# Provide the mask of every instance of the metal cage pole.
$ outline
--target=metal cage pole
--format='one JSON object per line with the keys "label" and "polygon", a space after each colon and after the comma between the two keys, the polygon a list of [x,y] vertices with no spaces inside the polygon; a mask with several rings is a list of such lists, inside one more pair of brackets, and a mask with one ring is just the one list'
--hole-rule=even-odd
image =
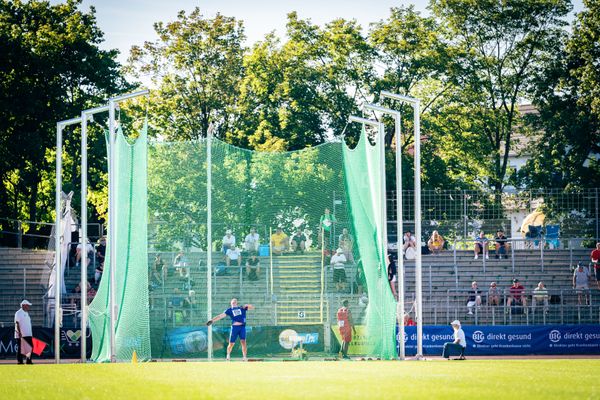
{"label": "metal cage pole", "polygon": [[80,284],[81,290],[81,341],[80,345],[81,353],[81,363],[87,362],[87,321],[88,317],[87,294],[87,253],[86,248],[88,240],[87,227],[87,172],[88,168],[87,139],[87,126],[88,120],[92,121],[92,116],[97,113],[108,111],[108,106],[102,106],[83,111],[81,114],[81,216],[81,241],[83,248],[81,263],[81,280]]}
{"label": "metal cage pole", "polygon": [[116,247],[117,243],[116,230],[116,220],[117,222],[115,193],[116,187],[115,183],[117,163],[116,162],[116,150],[115,145],[116,141],[115,116],[115,109],[117,104],[122,101],[149,94],[149,90],[140,91],[115,97],[109,99],[108,105],[109,119],[109,174],[108,178],[109,182],[109,233],[110,261],[109,265],[110,271],[109,303],[110,317],[110,358],[111,362],[117,362],[116,351],[115,331],[117,316],[117,310],[115,286],[116,284]]}
{"label": "metal cage pole", "polygon": [[409,104],[413,106],[414,116],[414,180],[415,236],[418,242],[415,260],[415,281],[417,330],[417,351],[416,358],[419,359],[423,358],[423,331],[422,327],[423,323],[422,312],[422,258],[421,239],[422,231],[421,222],[422,218],[421,213],[421,181],[420,172],[421,168],[420,163],[420,100],[412,97],[397,94],[385,91],[380,92],[381,97],[400,101]]}
{"label": "metal cage pole", "polygon": [[395,165],[396,171],[396,214],[398,267],[397,276],[398,303],[397,308],[396,317],[399,328],[398,340],[399,346],[399,360],[405,360],[405,343],[403,339],[405,334],[404,319],[405,306],[404,299],[404,281],[405,277],[404,264],[404,260],[401,254],[403,233],[402,220],[402,179],[400,143],[401,127],[401,115],[399,111],[373,104],[366,104],[363,108],[384,113],[393,116],[395,123],[396,161]]}
{"label": "metal cage pole", "polygon": [[[212,142],[213,126],[210,125],[207,132],[206,144],[207,148],[206,152],[207,156],[207,320],[212,319]],[[213,347],[212,326],[208,326],[207,331],[207,357],[210,362],[213,357]]]}
{"label": "metal cage pole", "polygon": [[61,197],[62,191],[62,145],[63,143],[62,136],[63,131],[66,126],[77,124],[81,122],[81,117],[62,121],[57,123],[56,152],[56,176],[55,199],[56,214],[55,229],[55,280],[54,285],[55,289],[54,300],[54,341],[55,363],[60,363],[60,330],[62,318],[61,296],[62,288],[62,258],[61,241],[62,223],[61,225],[62,211]]}

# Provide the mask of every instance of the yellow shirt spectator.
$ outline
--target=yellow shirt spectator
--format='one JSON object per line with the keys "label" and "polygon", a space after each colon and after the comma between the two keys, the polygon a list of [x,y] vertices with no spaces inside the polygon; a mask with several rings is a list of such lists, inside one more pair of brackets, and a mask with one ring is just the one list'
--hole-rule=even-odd
{"label": "yellow shirt spectator", "polygon": [[282,254],[288,247],[289,243],[289,239],[287,235],[283,232],[281,228],[277,228],[277,232],[271,235],[271,242],[272,250],[274,254]]}

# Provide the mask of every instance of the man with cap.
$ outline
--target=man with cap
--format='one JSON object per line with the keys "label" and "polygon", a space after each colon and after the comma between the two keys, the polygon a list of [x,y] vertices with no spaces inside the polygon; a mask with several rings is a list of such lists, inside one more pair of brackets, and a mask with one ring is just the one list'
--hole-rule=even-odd
{"label": "man with cap", "polygon": [[[31,356],[33,347],[32,330],[31,320],[28,312],[32,304],[27,300],[23,300],[21,303],[21,307],[15,314],[14,320],[15,324],[15,338],[19,340],[19,350],[17,353],[17,358],[18,364],[23,364],[23,355],[26,356],[26,364],[32,364]],[[22,355],[22,350],[28,350],[23,354]]]}
{"label": "man with cap", "polygon": [[507,300],[507,306],[506,313],[508,313],[510,308],[513,303],[524,307],[525,313],[527,313],[527,300],[525,294],[525,288],[520,284],[518,279],[514,278],[512,282],[514,283],[509,289],[509,296]]}
{"label": "man with cap", "polygon": [[444,344],[442,356],[447,359],[449,359],[451,351],[455,351],[459,352],[459,358],[456,360],[465,360],[464,354],[466,347],[466,339],[465,334],[461,327],[460,321],[454,320],[451,324],[454,331],[453,338],[454,336],[454,342],[448,342]]}
{"label": "man with cap", "polygon": [[333,268],[333,280],[337,291],[340,292],[344,290],[346,279],[345,268],[345,264],[347,261],[342,248],[338,248],[335,254],[331,258],[330,264]]}

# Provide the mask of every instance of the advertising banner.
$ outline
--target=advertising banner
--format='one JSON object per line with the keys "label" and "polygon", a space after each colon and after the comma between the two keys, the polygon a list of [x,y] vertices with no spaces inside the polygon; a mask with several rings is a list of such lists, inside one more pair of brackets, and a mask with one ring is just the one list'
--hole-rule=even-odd
{"label": "advertising banner", "polygon": [[[516,326],[463,326],[462,328],[465,333],[467,344],[466,354],[478,356],[495,355],[541,355],[600,354],[600,325],[542,325]],[[423,354],[428,355],[441,355],[444,343],[453,341],[453,330],[451,326],[423,326]],[[405,347],[407,355],[414,355],[416,351],[416,326],[405,327]]]}
{"label": "advertising banner", "polygon": [[[60,344],[61,354],[61,358],[68,359],[80,358],[80,354],[81,330],[74,328],[61,329],[61,339]],[[0,328],[0,359],[8,359],[15,358],[18,351],[19,340],[14,338],[14,327]],[[42,353],[40,356],[34,356],[34,358],[54,358],[54,329],[33,327],[33,337],[46,344]],[[92,343],[90,330],[88,329],[87,345],[86,349],[88,359],[91,355]]]}
{"label": "advertising banner", "polygon": [[[292,349],[302,343],[303,348],[308,352],[322,353],[324,349],[322,325],[303,325],[297,326],[292,325],[288,326],[246,326],[246,337],[249,357],[287,356],[291,354]],[[168,344],[168,349],[162,349],[162,357],[202,358],[207,356],[207,326],[195,327],[189,326],[176,328],[166,331],[166,337],[163,342]],[[224,358],[226,354],[226,349],[229,339],[230,327],[213,327],[213,356],[219,358]],[[241,356],[241,349],[238,341],[231,356],[236,357]],[[153,356],[157,356],[158,349],[153,349]]]}

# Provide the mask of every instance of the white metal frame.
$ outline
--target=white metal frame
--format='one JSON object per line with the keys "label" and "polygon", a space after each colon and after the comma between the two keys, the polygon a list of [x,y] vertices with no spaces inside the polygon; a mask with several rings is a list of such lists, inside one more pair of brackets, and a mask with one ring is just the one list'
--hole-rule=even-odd
{"label": "white metal frame", "polygon": [[405,291],[404,282],[405,276],[404,259],[401,252],[402,250],[403,226],[401,222],[403,206],[402,205],[402,180],[401,157],[401,142],[400,138],[401,134],[401,112],[373,104],[365,104],[363,109],[375,111],[390,115],[394,117],[395,125],[396,159],[395,167],[396,169],[396,211],[398,270],[397,282],[398,302],[396,315],[396,319],[399,326],[398,343],[399,341],[399,360],[405,360],[405,343],[403,339],[405,335],[404,319],[405,305]]}
{"label": "white metal frame", "polygon": [[[422,232],[421,221],[422,223],[421,206],[421,187],[420,138],[420,100],[413,97],[396,94],[383,90],[380,94],[381,97],[400,101],[412,105],[414,113],[414,193],[415,213],[414,217],[415,223],[415,235],[417,243],[415,262],[415,281],[417,332],[417,348],[416,359],[423,359],[423,329],[422,306],[422,251],[421,253]],[[401,247],[400,246],[398,250],[399,260]]]}
{"label": "white metal frame", "polygon": [[[107,106],[102,106],[82,111],[81,116],[76,118],[61,121],[57,122],[56,149],[56,165],[55,210],[56,214],[55,227],[55,300],[54,341],[55,363],[60,363],[60,329],[62,313],[61,299],[62,283],[62,265],[60,243],[61,222],[62,162],[63,131],[65,127],[76,124],[81,124],[81,228],[81,240],[83,247],[87,245],[87,123],[94,114],[109,111],[109,242],[111,251],[110,266],[110,297],[109,301],[110,317],[110,347],[111,361],[116,362],[115,341],[115,329],[116,311],[114,287],[115,282],[116,244],[114,225],[115,218],[114,189],[114,162],[115,150],[114,146],[116,133],[115,126],[115,107],[119,102],[136,97],[149,94],[149,90],[144,90],[111,98]],[[81,361],[86,362],[87,312],[87,252],[83,250],[81,262],[81,292],[82,300],[81,335]]]}

